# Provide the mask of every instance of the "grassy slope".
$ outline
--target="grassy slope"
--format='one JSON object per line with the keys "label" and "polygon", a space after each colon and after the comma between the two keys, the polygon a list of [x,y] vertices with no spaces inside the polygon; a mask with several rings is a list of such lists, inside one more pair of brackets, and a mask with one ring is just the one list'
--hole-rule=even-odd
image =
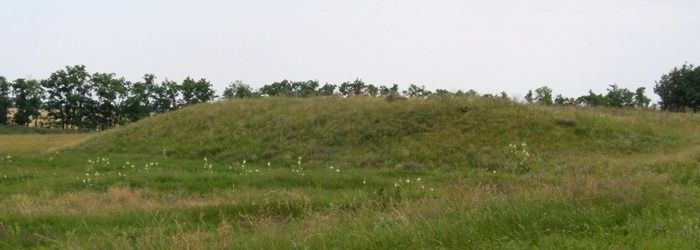
{"label": "grassy slope", "polygon": [[518,105],[500,100],[469,98],[451,98],[397,102],[390,103],[378,98],[355,98],[277,99],[264,99],[242,100],[200,105],[146,119],[131,126],[109,132],[90,140],[82,149],[94,152],[166,154],[180,158],[195,159],[206,157],[224,161],[277,162],[293,164],[299,156],[313,163],[324,163],[350,167],[383,167],[405,162],[415,162],[430,166],[498,166],[504,164],[491,156],[504,154],[508,144],[526,143],[543,158],[582,153],[628,154],[672,149],[686,143],[678,130],[674,130],[663,117],[636,111],[634,116],[574,109],[549,109],[536,106]]}
{"label": "grassy slope", "polygon": [[[518,105],[482,99],[414,100],[390,104],[378,99],[264,99],[200,105],[150,119],[93,137],[76,149],[58,153],[41,146],[18,149],[0,149],[0,155],[12,154],[12,159],[0,158],[0,248],[103,249],[299,249],[366,249],[561,248],[700,249],[700,150],[700,117],[696,115],[659,113],[633,110],[564,108]],[[532,170],[524,174],[501,170],[513,161],[506,144],[528,142],[532,156],[526,163]],[[417,161],[429,166],[421,171],[407,171],[384,166],[406,161]],[[1,135],[0,140],[24,140]],[[336,163],[346,165],[338,172]],[[268,158],[273,160],[272,166],[265,165]],[[376,137],[361,137],[368,132]]]}

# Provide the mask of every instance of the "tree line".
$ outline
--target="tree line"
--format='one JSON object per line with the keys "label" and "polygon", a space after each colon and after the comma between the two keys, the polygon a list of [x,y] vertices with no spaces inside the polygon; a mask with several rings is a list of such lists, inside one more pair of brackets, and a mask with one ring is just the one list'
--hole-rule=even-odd
{"label": "tree line", "polygon": [[[132,82],[113,73],[89,73],[84,65],[74,65],[53,72],[48,78],[41,80],[19,78],[11,82],[0,75],[0,125],[13,125],[26,126],[30,124],[39,127],[70,129],[101,130],[135,121],[154,114],[167,112],[189,105],[212,101],[218,98],[211,83],[203,78],[198,80],[188,77],[180,82],[164,79],[158,83],[154,74],[146,74],[140,81]],[[390,101],[407,98],[425,98],[433,96],[478,96],[519,100],[511,98],[504,92],[499,95],[485,94],[481,95],[473,90],[453,92],[445,89],[428,90],[423,86],[412,84],[402,92],[396,84],[389,86],[369,84],[358,78],[338,85],[329,83],[322,84],[317,80],[301,81],[293,81],[285,80],[268,84],[256,89],[240,81],[236,81],[227,86],[223,92],[221,98],[227,99],[275,96],[294,97],[335,96],[368,96],[383,97]],[[586,95],[575,98],[560,95],[554,96],[551,88],[545,86],[528,92],[524,98],[525,102],[546,105],[564,105],[648,108],[652,100],[645,95],[646,89],[641,87],[634,91],[612,84],[604,95],[591,91]],[[661,77],[653,90],[661,97],[658,108],[671,111],[700,111],[700,68],[690,64],[686,64]],[[12,115],[8,116],[10,109],[14,110]]]}
{"label": "tree line", "polygon": [[[128,81],[111,73],[89,73],[83,65],[75,65],[53,72],[48,78],[41,80],[19,78],[11,82],[0,75],[0,125],[12,125],[26,126],[33,122],[34,126],[67,129],[106,129],[122,124],[135,121],[155,113],[169,112],[182,106],[211,101],[216,97],[211,83],[205,79],[196,80],[188,77],[181,82],[177,82],[166,79],[158,83],[154,75],[146,74],[141,80],[134,82]],[[15,110],[11,120],[7,119],[10,107]]]}

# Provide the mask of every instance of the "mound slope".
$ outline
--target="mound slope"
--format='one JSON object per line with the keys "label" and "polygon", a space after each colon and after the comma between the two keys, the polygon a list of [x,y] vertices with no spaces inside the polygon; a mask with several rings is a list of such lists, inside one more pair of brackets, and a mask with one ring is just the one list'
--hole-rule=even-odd
{"label": "mound slope", "polygon": [[155,116],[124,127],[103,133],[78,146],[76,150],[106,153],[137,153],[196,159],[205,157],[222,161],[275,162],[294,164],[300,156],[305,162],[343,166],[382,167],[408,162],[413,162],[427,166],[475,166],[498,165],[508,152],[508,144],[524,144],[541,159],[555,158],[559,156],[581,154],[624,154],[665,150],[679,145],[682,140],[679,134],[653,119],[649,112],[635,111],[617,112],[590,109],[545,107],[512,103],[502,99],[468,97],[460,98],[436,98],[389,102],[379,98],[269,98],[225,101],[197,105],[172,112]]}

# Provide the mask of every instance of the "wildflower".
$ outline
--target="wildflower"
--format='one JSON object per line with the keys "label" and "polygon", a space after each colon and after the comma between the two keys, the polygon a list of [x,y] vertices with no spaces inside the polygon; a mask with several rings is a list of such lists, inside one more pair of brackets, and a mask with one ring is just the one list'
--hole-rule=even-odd
{"label": "wildflower", "polygon": [[271,167],[271,162],[268,161],[267,164],[268,167]]}
{"label": "wildflower", "polygon": [[410,183],[410,179],[406,179],[406,183]]}
{"label": "wildflower", "polygon": [[399,187],[399,184],[398,183],[394,183],[394,187]]}
{"label": "wildflower", "polygon": [[421,178],[417,178],[416,181],[421,181]]}
{"label": "wildflower", "polygon": [[363,180],[362,183],[364,186],[366,184],[366,180]]}

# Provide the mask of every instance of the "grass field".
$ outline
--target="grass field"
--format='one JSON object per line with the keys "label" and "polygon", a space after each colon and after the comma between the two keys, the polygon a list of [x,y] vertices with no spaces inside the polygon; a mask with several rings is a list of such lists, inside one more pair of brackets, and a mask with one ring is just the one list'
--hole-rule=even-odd
{"label": "grass field", "polygon": [[93,135],[0,135],[0,248],[97,249],[399,249],[530,248],[700,249],[700,125],[700,116],[631,110],[545,107],[512,103],[500,100],[466,98],[418,100],[391,103],[371,98],[329,99],[283,99],[272,98],[200,105],[151,118],[119,129]]}

